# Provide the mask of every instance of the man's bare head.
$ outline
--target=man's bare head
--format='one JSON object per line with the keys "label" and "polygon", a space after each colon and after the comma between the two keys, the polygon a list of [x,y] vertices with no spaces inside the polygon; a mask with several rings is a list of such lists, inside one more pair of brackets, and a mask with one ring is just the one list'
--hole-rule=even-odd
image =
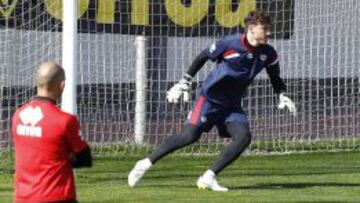
{"label": "man's bare head", "polygon": [[251,11],[245,19],[244,21],[245,27],[245,32],[247,36],[247,38],[251,45],[256,46],[258,46],[262,44],[267,44],[269,35],[271,34],[270,30],[272,25],[272,20],[269,14],[262,11]]}
{"label": "man's bare head", "polygon": [[38,92],[38,94],[44,94],[39,96],[43,96],[58,97],[53,99],[58,99],[61,95],[64,87],[65,75],[64,69],[59,65],[55,63],[51,62],[45,62],[41,64],[37,70],[36,76],[36,80]]}

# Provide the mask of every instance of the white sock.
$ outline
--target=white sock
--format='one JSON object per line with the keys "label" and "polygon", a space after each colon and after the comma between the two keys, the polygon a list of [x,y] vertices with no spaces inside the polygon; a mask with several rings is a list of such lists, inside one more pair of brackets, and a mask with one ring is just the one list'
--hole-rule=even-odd
{"label": "white sock", "polygon": [[145,167],[149,167],[148,168],[152,166],[152,164],[149,158],[144,158],[146,159],[140,160],[147,166]]}
{"label": "white sock", "polygon": [[215,173],[211,170],[209,169],[202,175],[207,178],[214,177],[215,177]]}

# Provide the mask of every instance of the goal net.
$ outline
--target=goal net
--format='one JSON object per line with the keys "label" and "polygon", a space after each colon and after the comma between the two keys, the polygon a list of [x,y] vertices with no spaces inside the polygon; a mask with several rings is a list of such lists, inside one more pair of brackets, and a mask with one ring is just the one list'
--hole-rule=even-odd
{"label": "goal net", "polygon": [[61,62],[61,32],[54,32],[61,22],[56,21],[48,11],[54,9],[56,5],[47,4],[51,1],[44,1],[48,3],[38,3],[42,1],[18,0],[0,0],[0,160],[0,174],[3,170],[13,168],[13,155],[11,149],[11,117],[15,110],[27,100],[34,96],[35,92],[34,73],[36,68],[41,61],[49,60]]}
{"label": "goal net", "polygon": [[[243,107],[249,116],[253,140],[248,152],[280,152],[330,150],[347,150],[358,149],[360,132],[359,97],[360,38],[355,34],[360,32],[360,3],[356,0],[234,0],[78,0],[78,68],[77,94],[78,116],[81,123],[82,136],[91,143],[95,154],[100,155],[136,155],[149,151],[168,137],[180,132],[192,104],[170,104],[165,101],[166,90],[179,80],[197,54],[215,41],[226,35],[243,32],[243,19],[250,10],[261,9],[269,12],[274,20],[273,33],[270,42],[278,51],[282,70],[281,74],[288,86],[288,93],[296,102],[298,109],[298,116],[292,116],[284,110],[277,110],[278,100],[272,89],[266,74],[262,73],[255,79],[243,101]],[[20,105],[35,94],[34,83],[34,70],[41,61],[52,60],[61,63],[61,39],[62,29],[61,16],[62,0],[0,0],[0,116],[0,155],[9,157],[0,162],[2,170],[10,161],[11,147],[10,122],[12,113]],[[192,154],[217,153],[230,140],[217,137],[215,130],[203,135],[198,143],[181,151]],[[196,75],[195,85],[199,86],[214,66],[210,62]],[[137,35],[144,37],[145,45],[142,51],[146,56],[139,57],[139,47],[135,43]],[[143,62],[145,69],[140,78],[136,68],[139,61]],[[135,129],[140,129],[140,145],[135,143]],[[140,89],[145,95],[145,100],[141,102],[137,101]],[[138,115],[142,116],[143,123],[134,124]],[[138,105],[142,105],[141,111],[136,111]],[[139,87],[139,81],[143,81],[143,86]]]}

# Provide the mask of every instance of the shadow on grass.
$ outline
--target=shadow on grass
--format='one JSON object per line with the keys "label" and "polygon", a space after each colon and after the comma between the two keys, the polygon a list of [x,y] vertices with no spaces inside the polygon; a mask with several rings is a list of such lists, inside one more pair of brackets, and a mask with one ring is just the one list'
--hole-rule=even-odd
{"label": "shadow on grass", "polygon": [[[295,202],[298,203],[339,203],[339,201],[302,201],[300,202]],[[354,201],[355,202],[351,202],[348,201],[344,202],[341,203],[345,203],[358,203]]]}
{"label": "shadow on grass", "polygon": [[14,190],[10,187],[8,188],[0,188],[0,192],[11,192]]}
{"label": "shadow on grass", "polygon": [[341,183],[333,182],[330,182],[326,183],[278,183],[262,184],[258,184],[250,186],[232,187],[228,188],[233,190],[256,189],[261,189],[259,190],[268,189],[300,189],[312,187],[360,187],[360,184],[356,183]]}
{"label": "shadow on grass", "polygon": [[0,175],[10,175],[14,174],[15,170],[13,169],[1,169],[0,167]]}
{"label": "shadow on grass", "polygon": [[[262,177],[263,176],[295,176],[301,176],[320,175],[343,174],[353,174],[360,173],[357,171],[327,171],[315,171],[311,172],[298,170],[300,171],[289,172],[284,170],[275,171],[261,170],[255,171],[244,171],[235,175],[238,177],[245,177],[249,176],[253,177],[258,176]],[[77,177],[81,180],[94,183],[100,182],[115,181],[127,181],[127,177],[128,173],[114,172],[109,173],[106,171],[103,172],[99,171],[94,172],[78,173]],[[161,170],[154,171],[149,171],[147,175],[145,175],[144,179],[155,181],[153,180],[167,180],[172,181],[184,178],[192,179],[196,180],[201,174],[201,172],[195,173],[192,171],[180,170],[169,172],[161,172]],[[226,173],[228,174],[221,175],[220,178],[232,178],[235,176],[231,173]],[[293,188],[300,187],[304,187],[299,184],[296,187],[296,184],[292,185],[291,183],[288,187],[293,187]],[[275,185],[272,187],[282,187],[279,185]],[[332,186],[326,183],[324,186]],[[342,185],[345,186],[350,186],[348,185]]]}
{"label": "shadow on grass", "polygon": [[[321,201],[317,200],[313,200],[315,201],[296,201],[296,203],[339,203],[339,201],[329,201],[323,200],[324,201],[319,200]],[[358,201],[346,201],[344,202],[340,202],[343,203],[358,203]]]}
{"label": "shadow on grass", "polygon": [[[230,191],[243,190],[265,190],[284,189],[301,189],[313,187],[360,187],[360,184],[354,183],[343,183],[331,182],[329,183],[283,183],[257,184],[249,186],[229,187]],[[195,188],[196,186],[196,181],[192,184],[183,184],[185,183],[174,184],[174,182],[169,183],[153,184],[154,183],[148,184],[147,185],[145,180],[143,183],[139,184],[139,187],[144,187],[165,188],[170,188],[168,187],[177,188]]]}
{"label": "shadow on grass", "polygon": [[[301,201],[291,202],[294,203],[340,203],[337,201],[322,201],[316,200],[314,201]],[[120,201],[117,199],[112,200],[102,201],[102,203],[117,203]],[[344,201],[346,202],[341,202],[344,203],[359,203],[356,201]],[[99,203],[96,201],[86,201],[83,203]],[[195,200],[194,202],[196,202]]]}

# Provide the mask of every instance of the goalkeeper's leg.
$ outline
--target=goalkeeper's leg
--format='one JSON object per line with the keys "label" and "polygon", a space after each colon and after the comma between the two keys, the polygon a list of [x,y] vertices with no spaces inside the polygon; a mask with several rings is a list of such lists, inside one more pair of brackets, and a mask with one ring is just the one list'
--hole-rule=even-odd
{"label": "goalkeeper's leg", "polygon": [[177,135],[175,135],[169,138],[156,150],[149,156],[150,161],[154,164],[155,163],[163,157],[172,152],[178,149],[189,145],[197,141],[200,137],[202,133],[202,132],[198,126],[195,126],[190,124],[186,124],[181,133]]}
{"label": "goalkeeper's leg", "polygon": [[230,123],[226,125],[227,134],[228,133],[232,136],[232,141],[221,154],[218,159],[209,170],[206,171],[198,180],[197,185],[200,189],[204,189],[208,188],[214,191],[220,191],[225,192],[229,190],[225,187],[220,186],[216,180],[215,176],[226,167],[238,158],[250,143],[251,141],[251,136],[248,124],[242,123]]}
{"label": "goalkeeper's leg", "polygon": [[163,157],[172,152],[180,148],[184,147],[193,143],[197,141],[200,137],[202,133],[200,127],[186,123],[181,134],[175,135],[169,138],[156,150],[152,153],[149,157],[142,160],[138,161],[128,176],[128,184],[132,187],[136,185],[150,167]]}
{"label": "goalkeeper's leg", "polygon": [[240,123],[230,123],[226,125],[227,132],[231,135],[232,139],[231,143],[230,143],[220,155],[218,159],[213,165],[211,169],[215,174],[217,174],[234,161],[238,158],[250,143],[251,141],[251,135],[248,124]]}

